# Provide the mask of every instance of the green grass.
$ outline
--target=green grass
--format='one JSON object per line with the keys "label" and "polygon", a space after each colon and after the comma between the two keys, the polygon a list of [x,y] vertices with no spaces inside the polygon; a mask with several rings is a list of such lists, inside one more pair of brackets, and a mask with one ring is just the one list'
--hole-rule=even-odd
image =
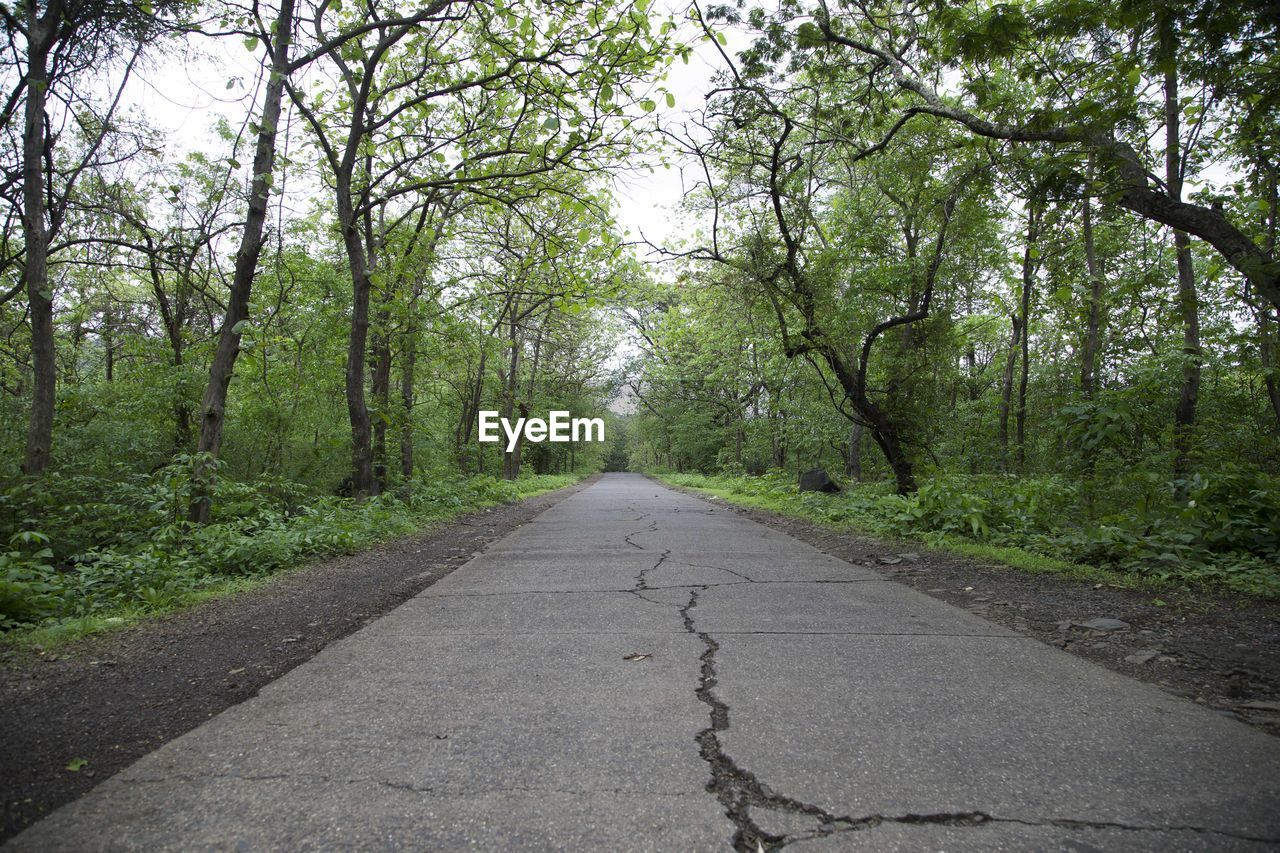
{"label": "green grass", "polygon": [[[50,547],[29,554],[14,550],[5,556],[5,603],[10,607],[9,630],[0,636],[0,642],[16,647],[57,648],[92,635],[133,625],[144,619],[264,586],[322,559],[356,551],[445,524],[463,514],[565,488],[588,474],[539,475],[508,482],[485,478],[432,480],[398,496],[390,494],[362,503],[328,497],[285,516],[272,513],[253,517],[250,522],[230,520],[193,530],[181,525],[165,525],[141,532],[137,545],[100,546],[77,558],[77,568],[70,572],[53,568]],[[54,537],[42,533],[32,547],[43,546]],[[30,589],[31,599],[21,597]]]}
{"label": "green grass", "polygon": [[[1049,574],[1116,587],[1155,591],[1171,590],[1225,592],[1264,598],[1280,599],[1280,573],[1272,562],[1252,554],[1212,554],[1192,552],[1185,560],[1152,559],[1148,554],[1165,548],[1143,542],[1139,536],[1124,537],[1104,525],[1107,550],[1089,539],[1089,529],[1060,527],[1060,519],[1077,517],[1064,503],[1071,494],[1028,485],[1022,493],[1012,484],[986,491],[974,484],[925,484],[920,495],[904,498],[877,484],[854,487],[840,494],[800,493],[789,476],[776,473],[762,477],[714,476],[657,472],[653,475],[673,485],[739,505],[803,519],[847,534],[893,540],[915,547],[1030,573]],[[1083,557],[1090,553],[1107,554],[1111,560],[1101,563]]]}

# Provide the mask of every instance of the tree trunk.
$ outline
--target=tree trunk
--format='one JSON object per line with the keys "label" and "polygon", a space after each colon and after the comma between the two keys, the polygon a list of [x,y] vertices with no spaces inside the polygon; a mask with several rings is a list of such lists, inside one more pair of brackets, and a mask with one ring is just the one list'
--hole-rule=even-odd
{"label": "tree trunk", "polygon": [[1201,354],[1199,334],[1199,306],[1189,238],[1186,232],[1174,233],[1174,242],[1177,253],[1178,281],[1178,304],[1183,327],[1183,379],[1178,402],[1175,409],[1174,430],[1175,456],[1173,474],[1175,480],[1183,480],[1190,475],[1193,467],[1194,438],[1201,373]]}
{"label": "tree trunk", "polygon": [[351,175],[338,179],[339,215],[352,283],[352,312],[345,371],[345,394],[352,437],[352,492],[356,497],[374,495],[376,488],[373,469],[372,434],[371,421],[365,397],[365,360],[369,328],[370,274],[364,248],[354,219],[351,201]]}
{"label": "tree trunk", "polygon": [[1025,429],[1027,409],[1027,394],[1029,379],[1029,312],[1033,281],[1030,277],[1024,280],[1021,306],[1022,318],[1021,341],[1021,360],[1017,399],[1017,406],[1015,412],[1016,436],[1016,464],[1019,471],[1024,470],[1026,459],[1026,448]]}
{"label": "tree trunk", "polygon": [[896,492],[906,496],[918,490],[913,468],[903,446],[895,426],[881,409],[868,401],[868,405],[862,407],[862,411],[870,420],[872,437],[883,453],[894,475]]}
{"label": "tree trunk", "polygon": [[[1272,327],[1271,306],[1264,303],[1257,307],[1260,342],[1260,364],[1263,370],[1264,382],[1275,418],[1275,429],[1280,432],[1280,379],[1276,372],[1275,346]],[[1278,166],[1271,164],[1267,183],[1268,191],[1268,206],[1263,221],[1263,229],[1267,236],[1267,252],[1274,252],[1277,244],[1277,215],[1280,211],[1280,196],[1277,185]]]}
{"label": "tree trunk", "polygon": [[1039,229],[1043,213],[1036,199],[1029,204],[1026,242],[1021,273],[1022,287],[1020,297],[1020,352],[1021,360],[1015,416],[1016,444],[1016,466],[1020,470],[1026,465],[1025,431],[1027,391],[1029,376],[1029,352],[1030,308],[1036,272],[1039,266],[1035,253],[1039,235]]}
{"label": "tree trunk", "polygon": [[1093,400],[1096,392],[1096,363],[1101,344],[1101,331],[1103,278],[1096,254],[1090,200],[1087,194],[1082,203],[1082,225],[1087,274],[1090,287],[1089,298],[1086,309],[1086,327],[1082,350],[1080,383],[1082,397],[1089,401]]}
{"label": "tree trunk", "polygon": [[114,313],[109,298],[103,313],[103,323],[100,334],[104,348],[105,368],[105,380],[109,383],[114,382],[114,361],[116,344],[114,333],[114,326],[115,322]]}
{"label": "tree trunk", "polygon": [[1260,361],[1264,376],[1264,381],[1276,423],[1275,428],[1280,432],[1280,383],[1277,379],[1277,368],[1275,356],[1272,322],[1269,313],[1269,306],[1263,305],[1258,315],[1260,342]]}
{"label": "tree trunk", "polygon": [[44,17],[39,17],[39,3],[28,0],[28,46],[22,162],[23,199],[22,222],[25,255],[22,272],[28,299],[32,340],[33,393],[23,466],[23,472],[34,477],[43,475],[49,463],[56,392],[56,372],[53,312],[53,296],[48,278],[48,230],[46,226],[45,191],[43,160],[46,145],[45,128],[45,109],[48,85],[47,58],[60,21],[60,3],[50,2]]}
{"label": "tree trunk", "polygon": [[1009,419],[1012,408],[1012,398],[1014,373],[1017,362],[1021,332],[1020,316],[1015,312],[1010,317],[1012,330],[1002,379],[999,412],[998,440],[1000,452],[1001,468],[1008,469]]}
{"label": "tree trunk", "polygon": [[[482,344],[474,381],[468,384],[468,398],[464,402],[463,410],[458,432],[458,461],[463,474],[469,473],[466,455],[466,451],[471,442],[472,430],[479,413],[479,408],[482,398],[487,353]],[[478,470],[483,472],[483,450],[477,443]]]}
{"label": "tree trunk", "polygon": [[[515,413],[521,343],[517,321],[517,306],[514,299],[509,306],[510,313],[509,362],[504,384],[504,401],[502,416],[510,421]],[[502,479],[507,480],[514,480],[518,477],[520,468],[521,443],[518,439],[512,451],[506,450],[506,440],[504,435],[502,455]]]}
{"label": "tree trunk", "polygon": [[411,322],[403,338],[404,350],[402,356],[400,391],[402,414],[400,453],[401,473],[406,482],[412,477],[414,466],[414,432],[413,415],[417,344],[414,326]]}
{"label": "tree trunk", "polygon": [[[1194,434],[1201,373],[1201,352],[1199,336],[1199,308],[1189,234],[1175,229],[1173,237],[1177,260],[1178,288],[1178,308],[1183,327],[1183,380],[1174,414],[1174,457],[1173,476],[1176,481],[1183,481],[1190,475],[1193,463]],[[1169,196],[1174,202],[1180,202],[1183,182],[1180,146],[1180,106],[1178,101],[1177,38],[1171,14],[1165,14],[1160,23],[1160,52],[1165,65],[1164,83],[1166,146],[1166,184]]]}
{"label": "tree trunk", "polygon": [[[252,285],[262,247],[275,156],[277,137],[293,22],[294,0],[282,0],[274,29],[276,43],[264,95],[263,113],[254,154],[252,188],[244,230],[236,256],[232,283],[226,313],[210,368],[209,379],[202,399],[200,431],[196,452],[216,458],[220,453],[225,417],[225,405],[242,334],[242,324],[247,318]],[[211,505],[212,469],[205,468],[196,476],[195,495],[190,512],[191,520],[201,524],[208,521]]]}
{"label": "tree trunk", "polygon": [[855,481],[862,482],[863,478],[862,465],[862,444],[864,429],[862,422],[854,422],[851,428],[846,466],[846,475]]}
{"label": "tree trunk", "polygon": [[372,392],[378,416],[374,425],[373,445],[375,482],[381,487],[387,482],[387,444],[386,439],[390,410],[390,392],[392,360],[391,355],[391,344],[388,326],[390,318],[385,306],[378,311],[378,329],[374,335],[373,350],[374,362],[372,378]]}

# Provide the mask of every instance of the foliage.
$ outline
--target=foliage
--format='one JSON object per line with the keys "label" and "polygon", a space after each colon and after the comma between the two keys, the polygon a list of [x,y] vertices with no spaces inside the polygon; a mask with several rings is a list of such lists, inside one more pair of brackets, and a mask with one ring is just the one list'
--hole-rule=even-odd
{"label": "foliage", "polygon": [[343,553],[479,508],[572,484],[576,475],[531,475],[509,482],[489,476],[425,476],[366,501],[310,494],[298,484],[267,476],[246,483],[220,478],[216,487],[218,514],[208,525],[192,526],[184,520],[190,490],[189,460],[183,459],[152,474],[115,478],[69,477],[36,490],[26,483],[0,492],[0,533],[10,545],[0,556],[0,630],[32,626],[53,620],[165,610],[235,579],[264,577],[310,560]]}
{"label": "foliage", "polygon": [[1196,585],[1280,599],[1280,481],[1229,467],[1213,479],[1199,478],[1189,486],[1193,496],[1188,503],[1173,500],[1173,483],[1164,484],[1168,498],[1138,514],[1115,512],[1097,525],[1078,512],[1080,491],[1059,479],[944,475],[925,481],[914,495],[893,494],[885,484],[853,486],[836,495],[799,492],[792,476],[776,471],[760,477],[662,474],[675,485],[709,490],[723,497],[865,533],[917,539],[939,547],[968,542],[1021,550],[1066,563],[1097,567],[1117,577],[1155,585]]}

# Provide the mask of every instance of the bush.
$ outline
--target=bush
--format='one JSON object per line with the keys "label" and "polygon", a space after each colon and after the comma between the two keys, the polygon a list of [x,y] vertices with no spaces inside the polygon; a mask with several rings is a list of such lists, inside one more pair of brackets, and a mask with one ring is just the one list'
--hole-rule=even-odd
{"label": "bush", "polygon": [[565,486],[577,481],[575,476],[530,476],[510,483],[491,477],[422,477],[398,489],[358,503],[350,499],[310,494],[299,485],[268,476],[248,483],[219,478],[214,488],[213,521],[205,526],[186,523],[195,459],[181,457],[153,474],[108,480],[86,476],[50,478],[37,485],[24,481],[0,492],[0,533],[10,541],[10,551],[0,553],[0,631],[57,619],[169,608],[195,593],[225,584],[229,579],[265,576],[311,559],[345,553],[481,506],[513,501],[531,493]]}
{"label": "bush", "polygon": [[1183,483],[1119,484],[1110,495],[1083,495],[1080,488],[1057,478],[940,475],[924,480],[917,493],[905,497],[891,492],[887,484],[858,484],[836,495],[799,492],[791,475],[776,471],[761,477],[672,475],[666,478],[677,485],[709,488],[733,499],[874,534],[912,537],[939,544],[949,538],[1022,549],[1046,557],[1109,569],[1162,582],[1206,584],[1255,595],[1280,598],[1280,484],[1256,470],[1226,467]]}

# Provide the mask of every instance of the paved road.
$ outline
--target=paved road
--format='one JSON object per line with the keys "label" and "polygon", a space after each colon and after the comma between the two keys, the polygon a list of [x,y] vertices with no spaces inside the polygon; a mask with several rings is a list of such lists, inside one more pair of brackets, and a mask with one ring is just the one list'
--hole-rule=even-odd
{"label": "paved road", "polygon": [[14,839],[13,850],[382,849],[757,850],[785,846],[798,850],[1262,850],[1280,841],[1280,741],[934,600],[722,509],[631,475],[611,475],[547,511],[405,605],[333,646],[244,702],[148,756]]}

